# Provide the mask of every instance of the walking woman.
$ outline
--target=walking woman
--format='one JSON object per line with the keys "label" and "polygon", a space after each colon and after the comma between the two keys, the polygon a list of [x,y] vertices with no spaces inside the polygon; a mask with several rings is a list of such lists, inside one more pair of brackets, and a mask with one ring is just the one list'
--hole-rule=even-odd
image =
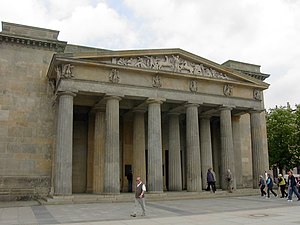
{"label": "walking woman", "polygon": [[280,190],[282,196],[279,198],[283,198],[288,196],[286,192],[285,193],[286,184],[285,180],[282,175],[283,174],[279,174],[278,177],[278,183]]}

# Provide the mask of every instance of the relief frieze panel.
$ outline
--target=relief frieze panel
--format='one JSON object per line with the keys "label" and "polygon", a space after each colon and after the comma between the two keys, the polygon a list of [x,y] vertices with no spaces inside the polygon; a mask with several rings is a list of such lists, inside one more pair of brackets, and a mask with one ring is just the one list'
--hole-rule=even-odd
{"label": "relief frieze panel", "polygon": [[256,100],[262,100],[262,95],[260,90],[256,89],[254,89],[253,92],[253,98]]}
{"label": "relief frieze panel", "polygon": [[109,77],[109,81],[113,83],[119,83],[120,81],[119,71],[116,69],[112,69],[110,72]]}
{"label": "relief frieze panel", "polygon": [[133,57],[127,58],[123,57],[117,58],[119,57],[112,58],[111,64],[114,64],[129,67],[133,67],[165,71],[180,73],[190,74],[195,75],[220,79],[229,80],[230,78],[225,74],[217,71],[211,68],[206,67],[202,64],[196,63],[191,62],[182,58],[178,55],[166,55],[162,56],[147,56]]}

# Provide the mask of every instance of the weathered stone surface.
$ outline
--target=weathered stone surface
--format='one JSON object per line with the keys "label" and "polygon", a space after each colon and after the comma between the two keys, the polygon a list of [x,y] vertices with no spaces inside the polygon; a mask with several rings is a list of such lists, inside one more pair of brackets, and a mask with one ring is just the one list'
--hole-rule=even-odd
{"label": "weathered stone surface", "polygon": [[[247,64],[237,64],[239,72],[225,68],[233,66],[232,62],[223,66],[180,49],[112,51],[68,44],[57,40],[57,31],[14,24],[4,23],[0,39],[0,177],[10,177],[11,182],[0,182],[0,188],[9,196],[38,196],[48,194],[70,195],[74,192],[118,193],[127,190],[127,180],[125,174],[125,165],[132,165],[135,170],[134,176],[140,175],[147,185],[149,191],[160,193],[168,186],[179,191],[181,186],[189,191],[201,191],[201,159],[203,164],[202,173],[206,173],[206,167],[213,164],[219,184],[223,177],[222,170],[232,164],[230,148],[240,151],[241,165],[236,164],[242,173],[238,174],[244,187],[252,186],[254,181],[252,167],[265,168],[268,160],[265,121],[263,112],[260,116],[260,129],[261,138],[259,146],[262,150],[262,159],[257,166],[252,160],[250,121],[247,109],[263,109],[263,92],[269,85],[261,81],[266,74],[259,73],[259,66]],[[229,116],[218,112],[219,105],[233,105],[232,115],[242,115],[239,124],[240,133],[234,123],[234,136],[234,146],[231,142]],[[106,105],[107,116],[96,119],[88,116],[99,106],[104,105],[106,96],[122,96],[117,105],[111,102]],[[208,133],[208,122],[201,129],[201,157],[200,152],[198,114],[210,116],[214,122],[211,137]],[[73,92],[77,94],[72,100],[59,108],[57,92]],[[181,113],[179,121],[167,123],[172,113]],[[22,177],[41,183],[35,187],[28,186]],[[201,112],[194,108],[184,108],[187,102],[201,106]],[[175,180],[176,176],[172,172],[178,173],[180,167],[183,180]],[[146,99],[161,99],[160,106]],[[53,54],[65,50],[69,54]],[[47,182],[35,177],[47,177]],[[212,147],[206,140],[212,138]],[[254,93],[259,94],[261,98],[255,98]],[[77,118],[71,119],[75,112]],[[249,74],[240,71],[249,70]],[[203,185],[206,176],[202,176]],[[230,87],[224,92],[224,87]]]}

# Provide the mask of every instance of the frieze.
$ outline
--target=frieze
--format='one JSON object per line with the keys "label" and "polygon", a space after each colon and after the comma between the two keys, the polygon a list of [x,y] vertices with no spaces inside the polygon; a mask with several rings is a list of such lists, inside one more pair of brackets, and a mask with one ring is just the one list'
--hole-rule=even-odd
{"label": "frieze", "polygon": [[155,75],[157,76],[153,76],[152,81],[152,86],[158,88],[159,88],[163,85],[161,85],[161,80],[159,75]]}
{"label": "frieze", "polygon": [[224,95],[227,96],[232,96],[233,92],[233,86],[228,84],[226,84],[225,86],[224,84],[223,91]]}
{"label": "frieze", "polygon": [[57,80],[59,80],[61,78],[73,78],[74,76],[72,72],[72,70],[74,67],[73,65],[69,64],[61,64],[57,66],[55,70],[56,70],[57,76]]}
{"label": "frieze", "polygon": [[191,92],[197,92],[198,90],[197,81],[195,80],[191,80],[190,82],[190,86],[189,87]]}
{"label": "frieze", "polygon": [[166,55],[162,56],[146,56],[126,58],[122,57],[118,58],[112,58],[112,63],[123,66],[132,67],[143,68],[157,70],[174,72],[179,73],[183,73],[197,75],[205,77],[209,77],[227,80],[229,80],[228,76],[225,74],[217,71],[211,68],[206,67],[202,64],[193,63],[179,57],[179,55]]}
{"label": "frieze", "polygon": [[118,83],[120,82],[119,71],[116,69],[112,69],[109,74],[109,81],[113,83]]}
{"label": "frieze", "polygon": [[261,91],[257,89],[254,89],[253,92],[253,98],[256,100],[261,100],[262,99],[261,95]]}

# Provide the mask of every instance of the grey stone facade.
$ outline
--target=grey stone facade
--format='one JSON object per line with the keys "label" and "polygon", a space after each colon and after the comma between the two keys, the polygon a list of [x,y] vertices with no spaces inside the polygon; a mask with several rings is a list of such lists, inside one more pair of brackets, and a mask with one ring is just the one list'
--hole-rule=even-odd
{"label": "grey stone facade", "polygon": [[132,168],[134,176],[142,176],[148,187],[148,191],[155,193],[172,190],[202,191],[206,184],[206,172],[209,167],[213,168],[217,177],[217,186],[224,189],[224,171],[231,169],[235,178],[234,186],[238,188],[255,186],[257,176],[268,169],[268,160],[263,98],[263,92],[269,85],[263,81],[268,75],[260,72],[260,66],[232,61],[228,61],[221,65],[180,49],[164,49],[115,51],[72,45],[58,40],[58,31],[2,22],[2,30],[0,37],[0,200],[25,199],[51,195],[70,195],[77,193],[117,194],[127,191],[126,173]]}

